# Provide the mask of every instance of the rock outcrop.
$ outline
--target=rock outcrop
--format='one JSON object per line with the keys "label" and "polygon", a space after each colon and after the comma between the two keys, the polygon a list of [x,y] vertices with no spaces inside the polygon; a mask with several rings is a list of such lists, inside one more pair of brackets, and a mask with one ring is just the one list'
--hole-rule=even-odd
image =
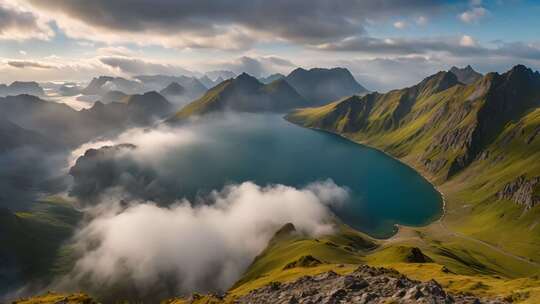
{"label": "rock outcrop", "polygon": [[348,275],[339,275],[332,271],[313,276],[304,276],[293,282],[287,283],[274,282],[264,287],[252,291],[236,300],[236,303],[344,303],[428,303],[508,303],[501,299],[482,299],[467,295],[447,293],[436,281],[422,282],[412,280],[391,269],[369,267],[364,265]]}
{"label": "rock outcrop", "polygon": [[470,84],[482,78],[483,75],[474,70],[469,64],[468,66],[464,68],[459,68],[454,66],[449,70],[454,74],[455,74],[460,82],[466,84]]}
{"label": "rock outcrop", "polygon": [[532,208],[540,202],[540,177],[537,177],[528,179],[523,175],[515,180],[505,185],[505,187],[500,191],[497,194],[498,199],[503,199],[512,201],[520,205],[524,206],[527,211]]}

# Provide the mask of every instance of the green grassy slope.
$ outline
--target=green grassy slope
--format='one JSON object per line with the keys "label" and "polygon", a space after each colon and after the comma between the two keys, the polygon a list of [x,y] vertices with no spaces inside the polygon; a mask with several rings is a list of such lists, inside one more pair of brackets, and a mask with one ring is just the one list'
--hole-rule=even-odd
{"label": "green grassy slope", "polygon": [[524,275],[516,279],[506,275],[515,267],[524,274],[527,267],[518,263],[503,262],[499,265],[499,258],[494,255],[482,257],[473,250],[481,252],[481,248],[473,244],[469,247],[469,251],[461,249],[450,236],[439,236],[447,238],[444,245],[429,239],[428,232],[406,229],[400,239],[395,238],[383,241],[376,240],[338,223],[334,234],[315,238],[298,235],[290,228],[282,228],[271,241],[266,249],[257,257],[244,275],[227,293],[224,299],[210,295],[193,295],[194,302],[190,302],[186,298],[170,299],[162,303],[235,303],[234,299],[255,289],[277,282],[289,282],[307,275],[315,275],[323,272],[332,271],[341,274],[350,273],[362,264],[395,269],[411,278],[423,281],[435,279],[444,287],[452,292],[473,294],[477,296],[500,297],[515,300],[515,303],[533,303],[540,295],[540,282],[535,275]]}
{"label": "green grassy slope", "polygon": [[74,209],[69,202],[57,197],[51,197],[35,203],[30,211],[14,213],[2,209],[0,223],[0,256],[9,259],[14,267],[19,267],[21,279],[27,282],[32,280],[41,279],[45,280],[55,274],[69,268],[69,263],[65,260],[61,263],[56,263],[61,259],[65,259],[69,256],[69,251],[63,245],[71,236],[77,224],[83,215]]}
{"label": "green grassy slope", "polygon": [[[540,262],[540,228],[538,222],[539,207],[533,203],[540,188],[533,182],[510,190],[511,194],[504,196],[497,195],[523,174],[525,182],[540,176],[540,139],[535,136],[540,129],[540,75],[522,66],[517,66],[503,75],[492,73],[470,85],[454,84],[443,90],[421,89],[426,81],[415,87],[391,92],[387,94],[371,94],[362,98],[353,97],[319,108],[299,110],[288,116],[289,120],[303,126],[322,129],[341,134],[351,139],[383,150],[411,165],[439,186],[447,198],[447,209],[443,222],[446,227],[457,233],[483,241],[516,255]],[[404,96],[415,90],[428,92],[416,95],[404,106]],[[432,82],[429,86],[433,88],[438,82]]]}
{"label": "green grassy slope", "polygon": [[169,121],[172,122],[188,118],[192,116],[208,114],[214,112],[232,111],[241,112],[285,112],[295,108],[308,106],[307,101],[293,88],[289,85],[285,79],[279,79],[267,84],[260,83],[257,79],[246,74],[243,74],[235,78],[227,80],[212,88],[203,96],[187,105],[174,115]]}

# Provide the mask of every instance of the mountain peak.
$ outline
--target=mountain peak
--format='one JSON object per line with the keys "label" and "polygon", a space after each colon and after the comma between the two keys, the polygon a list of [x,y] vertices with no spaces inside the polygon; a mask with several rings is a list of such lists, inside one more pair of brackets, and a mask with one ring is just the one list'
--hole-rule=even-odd
{"label": "mountain peak", "polygon": [[420,94],[434,94],[445,90],[455,85],[460,83],[455,73],[443,71],[442,71],[430,76],[421,81],[417,86]]}
{"label": "mountain peak", "polygon": [[517,85],[522,85],[529,84],[533,85],[540,86],[540,73],[536,72],[522,64],[520,64],[515,66],[510,70],[502,75],[507,81],[514,83]]}
{"label": "mountain peak", "polygon": [[253,89],[257,89],[263,85],[254,77],[244,72],[235,78],[234,79],[232,83],[237,86],[240,86]]}
{"label": "mountain peak", "polygon": [[166,96],[176,96],[181,95],[185,92],[185,88],[177,82],[171,82],[169,85],[160,91],[160,94]]}
{"label": "mountain peak", "polygon": [[483,77],[483,75],[474,70],[471,65],[468,65],[464,68],[459,68],[455,66],[454,66],[448,71],[450,72],[457,76],[458,81],[465,84],[470,84],[478,80]]}
{"label": "mountain peak", "polygon": [[351,73],[347,69],[338,67],[329,69],[323,68],[315,68],[308,70],[301,68],[297,68],[286,77],[287,82],[301,94],[305,98],[314,104],[325,104],[339,99],[343,97],[367,92],[367,90],[356,81]]}
{"label": "mountain peak", "polygon": [[242,73],[235,78],[237,80],[257,80],[256,78],[252,76],[245,72]]}

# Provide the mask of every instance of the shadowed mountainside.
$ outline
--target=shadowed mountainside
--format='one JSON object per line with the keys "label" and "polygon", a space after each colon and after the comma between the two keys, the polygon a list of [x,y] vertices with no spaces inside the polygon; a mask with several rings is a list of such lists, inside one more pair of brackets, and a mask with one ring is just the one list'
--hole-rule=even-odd
{"label": "shadowed mountainside", "polygon": [[165,117],[172,111],[172,106],[163,96],[155,92],[149,92],[141,95],[128,95],[118,102],[113,102],[106,104],[97,101],[92,108],[77,111],[66,105],[43,100],[31,95],[22,95],[0,98],[0,111],[4,117],[9,117],[11,122],[25,129],[38,132],[48,138],[54,138],[55,143],[67,146],[76,146],[102,135],[123,130],[128,127],[134,126],[147,125],[158,119]]}
{"label": "shadowed mountainside", "polygon": [[284,112],[296,108],[308,105],[305,99],[301,96],[283,79],[277,80],[267,85],[262,84],[256,78],[244,73],[235,78],[227,80],[211,89],[201,98],[192,102],[177,113],[170,121],[188,118],[193,115],[201,115],[216,112],[232,111],[241,112]]}
{"label": "shadowed mountainside", "polygon": [[298,68],[290,73],[285,79],[293,87],[309,102],[314,105],[322,105],[343,97],[355,94],[363,94],[369,92],[365,88],[358,83],[347,69],[341,68],[326,69],[320,68],[315,68],[308,70]]}

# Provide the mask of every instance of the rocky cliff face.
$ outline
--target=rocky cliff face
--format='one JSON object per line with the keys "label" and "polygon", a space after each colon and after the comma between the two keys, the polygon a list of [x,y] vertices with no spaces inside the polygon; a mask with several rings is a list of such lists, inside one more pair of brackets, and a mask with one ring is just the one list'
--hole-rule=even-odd
{"label": "rocky cliff face", "polygon": [[360,266],[357,270],[348,275],[341,276],[332,271],[314,276],[305,276],[291,283],[271,283],[265,287],[254,290],[248,294],[236,300],[236,303],[356,303],[437,303],[508,303],[503,300],[493,299],[480,299],[472,296],[449,294],[436,281],[422,282],[414,281],[392,270],[381,268],[375,268],[367,266]]}
{"label": "rocky cliff face", "polygon": [[503,189],[496,194],[498,198],[512,201],[520,205],[524,206],[527,211],[532,208],[540,202],[540,177],[537,177],[528,179],[523,175],[515,180],[505,185]]}
{"label": "rocky cliff face", "polygon": [[477,72],[469,65],[468,66],[464,68],[453,67],[449,70],[454,74],[455,74],[460,82],[466,84],[470,84],[482,78],[483,75]]}

